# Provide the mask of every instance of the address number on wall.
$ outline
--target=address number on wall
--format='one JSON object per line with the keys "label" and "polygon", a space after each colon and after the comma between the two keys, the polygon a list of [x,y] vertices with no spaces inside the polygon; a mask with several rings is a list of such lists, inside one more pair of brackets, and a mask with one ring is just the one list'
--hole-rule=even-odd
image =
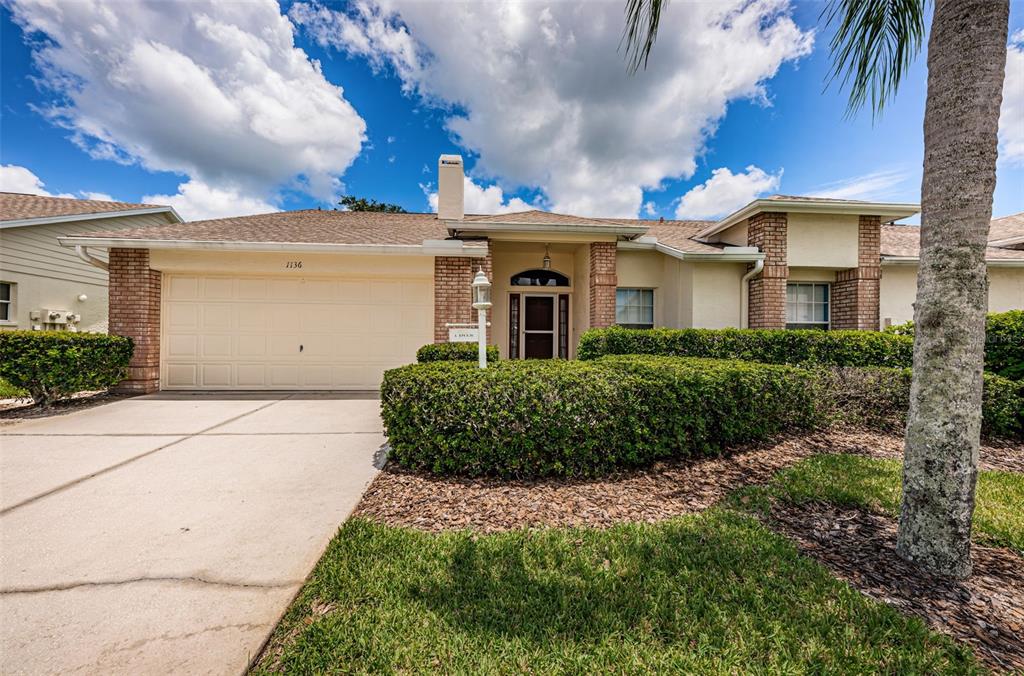
{"label": "address number on wall", "polygon": [[302,261],[286,261],[285,265],[286,269],[299,269],[303,267]]}

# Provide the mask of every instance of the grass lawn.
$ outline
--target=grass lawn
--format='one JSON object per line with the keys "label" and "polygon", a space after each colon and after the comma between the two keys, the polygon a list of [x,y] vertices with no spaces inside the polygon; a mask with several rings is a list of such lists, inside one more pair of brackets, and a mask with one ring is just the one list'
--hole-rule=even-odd
{"label": "grass lawn", "polygon": [[[811,457],[782,472],[768,487],[747,489],[740,494],[752,496],[766,493],[796,504],[812,501],[845,506],[856,506],[878,513],[898,515],[900,499],[902,463],[897,460],[883,460],[851,455],[837,454]],[[976,540],[984,544],[1008,547],[1024,555],[1024,475],[999,471],[981,471],[979,475],[973,533]]]}
{"label": "grass lawn", "polygon": [[1,377],[0,380],[0,399],[23,397],[28,396],[27,392],[15,387]]}
{"label": "grass lawn", "polygon": [[623,524],[607,530],[565,528],[480,535],[460,531],[434,535],[353,519],[342,527],[277,630],[256,671],[333,672],[402,671],[588,673],[690,672],[971,673],[982,671],[968,649],[926,629],[925,624],[859,594],[752,517],[718,507],[701,513],[654,524]]}

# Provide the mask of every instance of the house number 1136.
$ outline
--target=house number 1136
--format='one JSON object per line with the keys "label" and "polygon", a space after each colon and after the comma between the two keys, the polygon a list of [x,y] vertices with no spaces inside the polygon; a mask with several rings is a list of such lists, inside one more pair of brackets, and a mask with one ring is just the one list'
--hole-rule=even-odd
{"label": "house number 1136", "polygon": [[285,266],[288,269],[298,269],[303,267],[302,261],[286,261]]}

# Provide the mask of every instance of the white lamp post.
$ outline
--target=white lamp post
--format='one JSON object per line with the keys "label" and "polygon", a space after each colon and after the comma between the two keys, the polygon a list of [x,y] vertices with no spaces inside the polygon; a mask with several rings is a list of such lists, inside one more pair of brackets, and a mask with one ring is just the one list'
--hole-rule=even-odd
{"label": "white lamp post", "polygon": [[479,367],[484,370],[487,364],[486,357],[486,311],[492,307],[491,296],[491,285],[481,267],[472,283],[472,290],[473,306],[478,312],[478,343]]}

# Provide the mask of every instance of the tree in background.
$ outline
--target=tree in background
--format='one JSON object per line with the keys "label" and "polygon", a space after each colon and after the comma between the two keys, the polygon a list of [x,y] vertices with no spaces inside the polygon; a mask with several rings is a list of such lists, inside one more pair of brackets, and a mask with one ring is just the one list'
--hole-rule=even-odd
{"label": "tree in background", "polygon": [[398,205],[388,203],[380,202],[374,199],[360,198],[353,196],[341,196],[339,204],[346,207],[349,211],[373,212],[394,213],[407,213],[405,209]]}
{"label": "tree in background", "polygon": [[[928,77],[924,132],[920,258],[914,319],[915,331],[911,400],[905,439],[902,503],[897,544],[899,555],[928,572],[959,578],[971,575],[970,541],[980,440],[983,356],[988,290],[985,256],[996,176],[997,136],[1005,70],[1009,16],[1009,0],[935,0],[928,47]],[[830,44],[833,61],[832,76],[850,88],[848,112],[855,112],[869,100],[875,116],[896,93],[902,78],[920,50],[925,30],[926,0],[832,0],[821,17],[838,28]],[[645,67],[653,49],[662,12],[667,9],[668,0],[627,0],[624,38],[631,70]]]}

